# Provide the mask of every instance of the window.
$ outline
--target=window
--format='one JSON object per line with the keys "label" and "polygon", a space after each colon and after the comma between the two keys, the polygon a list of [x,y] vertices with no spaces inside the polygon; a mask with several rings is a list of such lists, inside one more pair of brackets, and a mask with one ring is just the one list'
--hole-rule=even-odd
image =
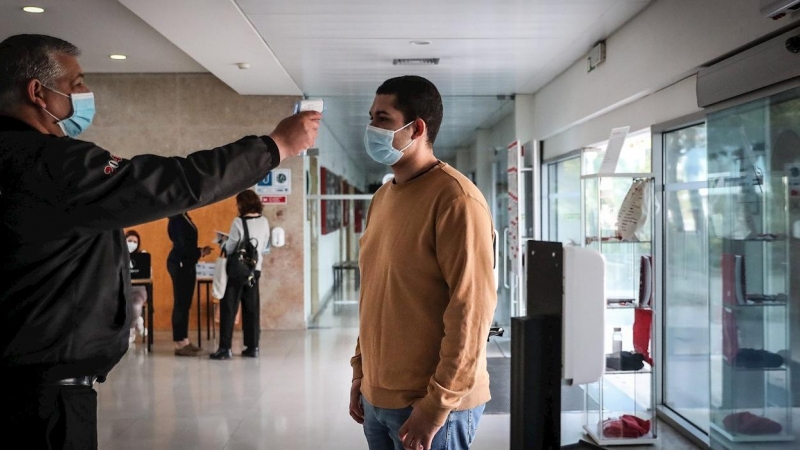
{"label": "window", "polygon": [[581,228],[580,171],[580,157],[573,157],[546,165],[546,184],[545,188],[547,209],[546,213],[547,227],[546,239],[555,242],[561,242],[566,245],[580,245]]}

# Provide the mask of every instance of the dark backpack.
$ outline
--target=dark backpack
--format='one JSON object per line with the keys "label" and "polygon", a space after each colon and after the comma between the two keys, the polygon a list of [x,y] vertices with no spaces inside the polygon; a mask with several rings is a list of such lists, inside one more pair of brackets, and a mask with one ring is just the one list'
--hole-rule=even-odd
{"label": "dark backpack", "polygon": [[243,226],[244,236],[231,254],[227,256],[226,270],[228,278],[228,284],[235,284],[252,287],[255,283],[255,276],[256,266],[258,259],[258,241],[254,238],[250,238],[246,220],[258,218],[259,217],[240,217]]}

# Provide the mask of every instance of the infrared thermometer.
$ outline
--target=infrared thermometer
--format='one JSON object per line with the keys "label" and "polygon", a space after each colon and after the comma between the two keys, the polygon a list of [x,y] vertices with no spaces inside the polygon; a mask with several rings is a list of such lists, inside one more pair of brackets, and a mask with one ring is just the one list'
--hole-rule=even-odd
{"label": "infrared thermometer", "polygon": [[295,114],[306,111],[316,111],[322,113],[324,107],[324,103],[322,99],[316,99],[310,100],[301,100],[295,104],[294,113]]}

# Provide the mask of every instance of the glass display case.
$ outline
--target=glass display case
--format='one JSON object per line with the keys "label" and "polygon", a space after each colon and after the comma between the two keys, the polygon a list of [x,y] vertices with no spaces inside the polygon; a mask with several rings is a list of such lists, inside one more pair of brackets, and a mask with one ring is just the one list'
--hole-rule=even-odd
{"label": "glass display case", "polygon": [[708,123],[709,205],[709,288],[711,326],[711,380],[710,391],[712,448],[754,448],[755,443],[787,443],[785,448],[797,448],[792,429],[791,327],[792,239],[791,215],[796,214],[797,200],[800,196],[800,161],[795,157],[796,147],[780,149],[780,135],[786,129],[779,118],[784,105],[795,98],[790,94],[760,100],[709,115]]}
{"label": "glass display case", "polygon": [[600,252],[606,260],[606,296],[605,331],[606,371],[598,382],[585,385],[584,430],[599,445],[639,445],[654,444],[657,440],[654,361],[652,338],[654,334],[653,250],[654,180],[650,172],[650,149],[649,140],[639,139],[643,144],[637,148],[627,140],[620,163],[626,162],[630,167],[619,166],[616,173],[598,173],[604,149],[586,148],[582,155],[582,245]]}

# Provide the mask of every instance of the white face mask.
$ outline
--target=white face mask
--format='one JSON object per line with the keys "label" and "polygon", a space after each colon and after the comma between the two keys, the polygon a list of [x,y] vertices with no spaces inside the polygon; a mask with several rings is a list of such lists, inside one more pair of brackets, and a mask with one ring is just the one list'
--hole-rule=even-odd
{"label": "white face mask", "polygon": [[391,166],[398,162],[403,155],[403,153],[416,139],[412,139],[403,149],[395,149],[393,146],[394,135],[414,123],[413,121],[395,131],[382,129],[368,124],[364,138],[365,147],[368,154],[372,159],[379,163]]}
{"label": "white face mask", "polygon": [[138,247],[138,243],[133,241],[127,241],[127,246],[130,253],[133,253]]}
{"label": "white face mask", "polygon": [[73,112],[70,116],[61,120],[45,109],[43,110],[54,119],[56,120],[56,124],[60,127],[65,136],[75,138],[86,130],[91,124],[95,115],[95,102],[93,93],[77,93],[68,95],[49,87],[43,86],[47,89],[65,97],[70,98]]}

